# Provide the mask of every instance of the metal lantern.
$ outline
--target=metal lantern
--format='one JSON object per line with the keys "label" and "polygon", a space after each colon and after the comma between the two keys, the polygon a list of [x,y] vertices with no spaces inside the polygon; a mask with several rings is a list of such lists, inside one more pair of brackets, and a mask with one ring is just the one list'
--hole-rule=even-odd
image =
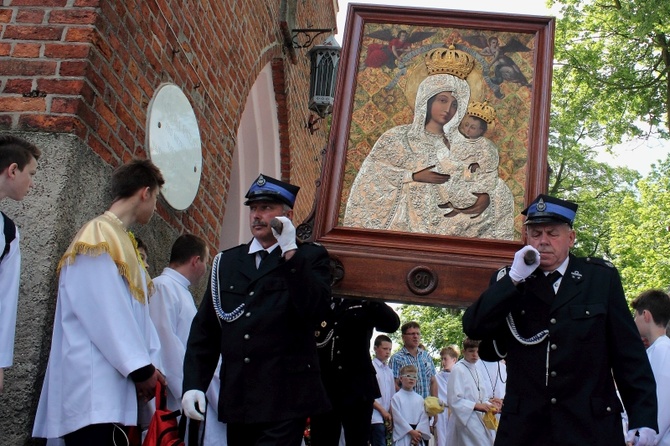
{"label": "metal lantern", "polygon": [[322,118],[331,113],[333,107],[337,74],[341,48],[331,35],[323,45],[318,45],[311,48],[308,53],[311,69],[310,74],[309,109],[315,112]]}

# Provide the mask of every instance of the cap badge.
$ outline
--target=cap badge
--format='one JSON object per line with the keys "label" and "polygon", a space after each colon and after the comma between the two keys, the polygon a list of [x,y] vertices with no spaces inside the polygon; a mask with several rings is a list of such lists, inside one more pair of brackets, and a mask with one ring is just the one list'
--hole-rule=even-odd
{"label": "cap badge", "polygon": [[536,208],[538,212],[544,212],[546,209],[546,205],[542,198],[541,198],[537,204]]}
{"label": "cap badge", "polygon": [[256,184],[260,187],[264,186],[266,183],[266,182],[265,178],[261,175],[262,176],[259,176],[256,182]]}

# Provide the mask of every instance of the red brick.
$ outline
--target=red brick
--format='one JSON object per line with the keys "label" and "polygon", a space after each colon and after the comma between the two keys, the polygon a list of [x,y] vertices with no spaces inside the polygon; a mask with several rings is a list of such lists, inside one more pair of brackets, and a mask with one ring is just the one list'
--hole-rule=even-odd
{"label": "red brick", "polygon": [[98,116],[92,109],[88,104],[82,103],[78,115],[83,120],[86,125],[96,130],[99,126],[99,120]]}
{"label": "red brick", "polygon": [[103,121],[107,122],[112,128],[115,128],[117,124],[117,118],[114,114],[104,102],[98,97],[95,102],[95,110]]}
{"label": "red brick", "polygon": [[9,40],[60,40],[63,33],[63,27],[55,26],[46,26],[14,25],[7,25],[3,37]]}
{"label": "red brick", "polygon": [[16,43],[13,50],[11,54],[13,57],[26,58],[37,58],[40,56],[40,52],[42,45],[41,43]]}
{"label": "red brick", "polygon": [[12,47],[10,43],[0,43],[0,56],[9,56],[11,52]]}
{"label": "red brick", "polygon": [[19,129],[30,129],[63,133],[68,133],[73,131],[76,126],[76,117],[70,116],[59,116],[40,114],[24,114],[19,117]]}
{"label": "red brick", "polygon": [[59,94],[76,95],[80,94],[82,88],[84,83],[83,79],[72,80],[60,79],[37,79],[37,89],[48,94]]}
{"label": "red brick", "polygon": [[51,100],[51,107],[50,109],[51,113],[72,114],[76,114],[79,108],[80,101],[82,100],[78,97],[53,97]]}
{"label": "red brick", "polygon": [[116,104],[115,113],[123,125],[127,127],[130,132],[135,133],[136,127],[136,123],[134,119],[122,104],[121,102]]}
{"label": "red brick", "polygon": [[45,75],[54,75],[56,70],[56,62],[38,61],[28,61],[22,60],[10,59],[8,60],[0,60],[0,76],[14,76],[19,75],[23,76],[29,73],[34,76]]}
{"label": "red brick", "polygon": [[46,44],[45,47],[44,56],[51,58],[74,59],[82,59],[87,57],[91,47],[89,44],[68,43],[54,43],[52,44]]}
{"label": "red brick", "polygon": [[107,60],[111,58],[113,54],[113,50],[112,49],[107,41],[96,32],[93,37],[92,42],[102,55],[103,59]]}
{"label": "red brick", "polygon": [[95,34],[95,28],[91,27],[72,27],[67,30],[64,41],[69,42],[84,42],[88,43],[92,42]]}
{"label": "red brick", "polygon": [[26,79],[22,78],[20,79],[8,79],[6,83],[4,88],[3,93],[14,94],[22,94],[29,93],[32,89],[32,85],[33,83],[32,79]]}
{"label": "red brick", "polygon": [[100,156],[104,160],[109,164],[113,166],[118,165],[118,156],[110,151],[110,149],[105,144],[100,141],[94,133],[89,133],[89,136],[87,140],[87,143],[92,150]]}
{"label": "red brick", "polygon": [[30,23],[37,24],[42,23],[45,15],[45,10],[35,9],[18,9],[15,21],[18,23]]}
{"label": "red brick", "polygon": [[13,128],[13,115],[9,114],[0,114],[0,129],[5,130],[9,130]]}
{"label": "red brick", "polygon": [[90,83],[93,90],[100,94],[105,91],[106,83],[104,80],[94,69],[89,69],[86,76]]}
{"label": "red brick", "polygon": [[107,142],[109,139],[112,133],[111,129],[109,127],[106,123],[101,123],[96,129],[98,136],[103,142]]}
{"label": "red brick", "polygon": [[28,98],[21,96],[0,96],[0,110],[7,111],[26,111],[41,112],[46,111],[46,103],[45,98],[41,97],[35,98]]}
{"label": "red brick", "polygon": [[73,7],[98,7],[100,2],[99,0],[75,0]]}
{"label": "red brick", "polygon": [[118,133],[119,138],[124,147],[132,148],[135,144],[134,145],[135,141],[133,136],[124,126],[120,126]]}
{"label": "red brick", "polygon": [[77,76],[77,77],[85,75],[87,71],[88,65],[88,61],[84,60],[76,61],[62,61],[60,64],[60,68],[58,74],[61,76],[70,77]]}
{"label": "red brick", "polygon": [[0,23],[10,23],[11,21],[13,10],[11,9],[0,9]]}
{"label": "red brick", "polygon": [[83,24],[90,25],[95,23],[97,16],[95,10],[91,9],[69,8],[62,10],[52,10],[49,19],[49,23],[62,24]]}
{"label": "red brick", "polygon": [[67,0],[12,0],[11,5],[14,6],[33,6],[54,7],[63,7],[67,5]]}

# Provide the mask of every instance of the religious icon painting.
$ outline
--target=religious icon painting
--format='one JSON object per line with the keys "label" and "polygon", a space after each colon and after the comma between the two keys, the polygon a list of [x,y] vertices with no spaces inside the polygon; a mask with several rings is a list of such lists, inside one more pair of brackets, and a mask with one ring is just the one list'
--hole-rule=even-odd
{"label": "religious icon painting", "polygon": [[[343,294],[367,296],[383,294],[404,301],[461,305],[475,298],[487,282],[480,279],[506,262],[522,241],[522,220],[520,213],[528,199],[545,190],[547,178],[546,160],[554,25],[553,17],[527,16],[353,4],[349,6],[331,131],[314,226],[314,239],[327,245],[331,253],[338,253],[343,273],[339,286]],[[373,285],[356,271],[372,259],[386,275]],[[427,288],[415,285],[426,282]]]}

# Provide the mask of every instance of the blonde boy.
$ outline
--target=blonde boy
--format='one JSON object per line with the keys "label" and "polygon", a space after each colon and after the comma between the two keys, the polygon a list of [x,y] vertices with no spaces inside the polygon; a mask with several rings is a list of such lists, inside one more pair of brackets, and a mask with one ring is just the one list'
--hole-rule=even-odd
{"label": "blonde boy", "polygon": [[417,380],[418,369],[412,365],[407,365],[400,368],[399,378],[401,387],[393,397],[391,403],[391,409],[394,421],[393,432],[393,436],[394,446],[416,446],[431,438],[429,420],[424,408],[424,402],[422,397],[414,391]]}

